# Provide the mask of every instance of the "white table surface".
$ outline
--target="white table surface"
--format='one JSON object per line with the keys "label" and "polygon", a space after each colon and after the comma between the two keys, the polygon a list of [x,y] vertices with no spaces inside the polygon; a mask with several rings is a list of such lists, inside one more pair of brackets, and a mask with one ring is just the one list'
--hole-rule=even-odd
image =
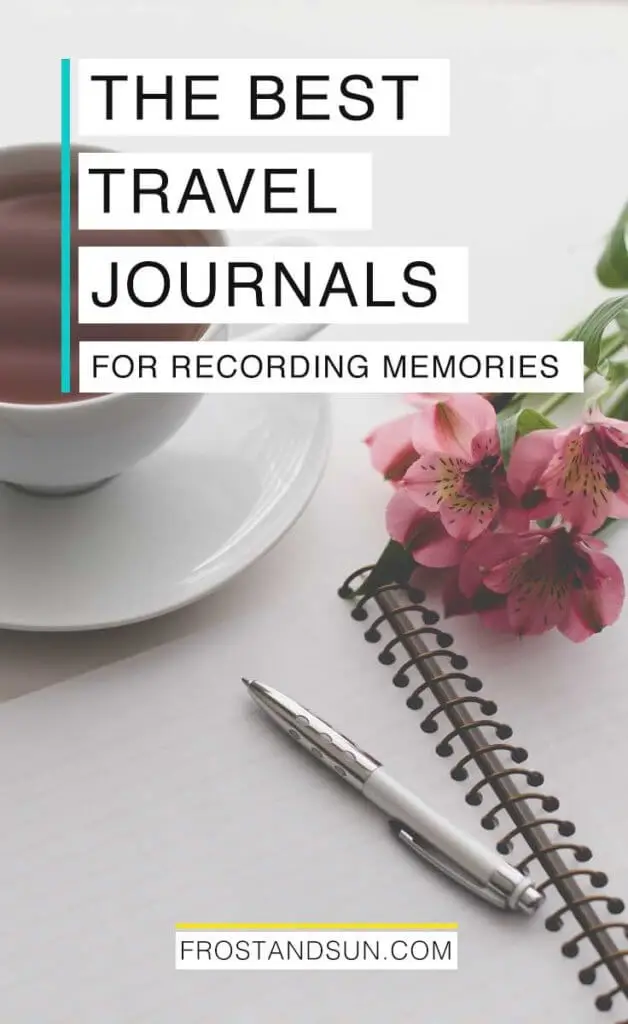
{"label": "white table surface", "polygon": [[[368,240],[383,244],[467,244],[471,251],[471,322],[466,328],[342,328],[327,336],[366,338],[537,339],[553,337],[586,313],[601,296],[591,271],[602,242],[625,198],[628,9],[620,4],[426,4],[411,0],[284,0],[177,3],[155,0],[149,4],[115,0],[47,5],[41,0],[23,0],[14,14],[13,31],[0,42],[0,87],[5,98],[4,143],[56,138],[58,56],[238,56],[449,55],[454,61],[453,134],[450,140],[367,140],[375,156],[375,229]],[[68,636],[0,634],[0,698],[6,701],[91,673],[120,680],[127,660],[132,678],[149,675],[158,706],[166,708],[174,671],[220,688],[234,672],[249,673],[304,694],[320,685],[328,700],[351,672],[366,672],[374,659],[334,593],[345,574],[375,557],[385,540],[383,516],[387,490],[371,469],[361,439],[374,424],[399,410],[395,399],[342,397],[334,399],[334,441],[329,465],[320,488],[298,524],[267,557],[220,592],[170,617],[110,632]],[[506,641],[495,642],[466,623],[460,630],[484,669],[498,674],[506,668],[523,684],[528,672]],[[557,686],[566,685],[577,663],[574,647],[554,636],[526,646],[536,672],[548,665]],[[164,1016],[142,1016],[142,995],[127,977],[123,995],[135,1015],[120,1013],[115,1020],[173,1024],[177,999],[171,976],[155,975],[156,993],[164,986]],[[343,1013],[336,1006],[333,978],[318,990],[310,978],[304,990],[332,1022],[351,1019],[352,993],[347,986]],[[248,1024],[270,1020],[225,987],[220,1020]],[[192,1022],[219,1018],[202,1016],[207,987],[194,978],[182,1001]],[[365,1024],[381,1019],[387,1005],[384,989],[373,984],[373,1016],[369,1016],[369,982],[356,1004]],[[390,1020],[407,1021],[416,1006],[409,980],[398,982],[399,1003]],[[592,1024],[597,1017],[577,990],[570,1020]],[[367,741],[378,733],[375,706],[359,711]],[[312,1009],[300,1015],[295,986],[289,1007],[298,1023],[319,1021]],[[48,1024],[24,1003],[15,1024]],[[517,1004],[507,1018],[509,1022],[538,1020]],[[571,997],[573,966],[556,963]],[[512,708],[525,708],[525,693],[517,689],[509,697]],[[498,998],[483,1021],[503,1020]],[[270,980],[255,983],[261,998],[273,996]],[[344,233],[336,239],[357,245],[366,236]],[[628,570],[628,547],[622,539],[616,550]],[[290,142],[269,140],[267,148],[290,150]],[[312,148],[334,149],[334,142],[311,140]],[[248,141],[229,140],[229,148],[250,149]],[[444,1024],[427,1002],[429,1023]],[[95,984],[106,991],[104,967]],[[106,1019],[95,1012],[86,1024]],[[362,150],[365,139],[346,146]],[[582,663],[594,670],[592,654]],[[229,998],[238,1009],[229,1017]]]}

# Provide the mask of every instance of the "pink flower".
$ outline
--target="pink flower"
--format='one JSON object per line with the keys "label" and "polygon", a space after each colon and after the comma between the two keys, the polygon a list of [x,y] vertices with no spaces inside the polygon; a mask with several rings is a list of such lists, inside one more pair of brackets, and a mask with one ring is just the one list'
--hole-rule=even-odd
{"label": "pink flower", "polygon": [[624,599],[624,582],[620,569],[610,557],[601,553],[605,546],[601,541],[559,527],[517,534],[499,534],[485,535],[469,548],[460,565],[459,585],[462,594],[475,603],[486,590],[501,597],[504,603],[487,611],[480,611],[481,618],[489,625],[521,635],[539,634],[555,628],[575,642],[580,642],[616,621],[621,611]]}
{"label": "pink flower", "polygon": [[406,471],[417,459],[422,452],[442,451],[468,456],[473,438],[481,429],[495,429],[496,417],[493,408],[486,400],[477,395],[435,395],[414,394],[405,396],[405,401],[417,408],[417,412],[396,419],[376,428],[364,439],[370,449],[372,465],[387,479],[395,483],[401,479]]}
{"label": "pink flower", "polygon": [[418,458],[418,454],[414,448],[412,441],[412,430],[414,415],[409,414],[374,429],[365,439],[365,443],[369,446],[372,464],[385,478],[394,482],[400,480],[408,468]]}
{"label": "pink flower", "polygon": [[467,546],[453,539],[445,530],[439,516],[418,507],[413,500],[401,491],[397,491],[389,502],[386,512],[386,524],[390,536],[410,552],[415,561],[427,567],[440,568],[458,565]]}
{"label": "pink flower", "polygon": [[598,412],[591,412],[583,423],[566,430],[545,430],[533,432],[519,439],[514,447],[508,472],[509,486],[525,507],[534,511],[535,519],[559,514],[581,532],[588,533],[603,525],[607,518],[622,518],[628,516],[628,425],[622,421],[607,418]]}
{"label": "pink flower", "polygon": [[418,506],[429,512],[437,512],[449,534],[459,541],[472,541],[493,525],[499,514],[503,524],[515,529],[526,529],[530,523],[530,514],[521,510],[506,484],[506,473],[501,455],[497,427],[476,433],[471,442],[469,456],[435,453],[421,456],[409,469],[400,485]]}

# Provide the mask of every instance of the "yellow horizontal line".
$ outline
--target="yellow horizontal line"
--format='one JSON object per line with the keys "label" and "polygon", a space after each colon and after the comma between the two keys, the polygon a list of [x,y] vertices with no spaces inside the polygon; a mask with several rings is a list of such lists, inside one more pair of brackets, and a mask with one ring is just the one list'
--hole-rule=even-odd
{"label": "yellow horizontal line", "polygon": [[306,931],[345,930],[358,931],[362,930],[383,931],[387,930],[402,931],[452,931],[458,928],[457,923],[405,922],[270,922],[204,922],[196,923],[185,922],[175,924],[176,931]]}

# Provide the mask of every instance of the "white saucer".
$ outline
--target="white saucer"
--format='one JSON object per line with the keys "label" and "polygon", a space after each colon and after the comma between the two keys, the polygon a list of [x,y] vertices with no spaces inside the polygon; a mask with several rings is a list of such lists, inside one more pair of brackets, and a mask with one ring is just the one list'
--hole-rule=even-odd
{"label": "white saucer", "polygon": [[166,446],[132,470],[93,492],[73,497],[34,497],[0,485],[0,629],[43,631],[69,631],[108,628],[154,617],[186,605],[216,589],[266,552],[296,520],[312,496],[327,461],[330,435],[329,400],[312,395],[253,396],[247,395],[206,396],[187,424]]}

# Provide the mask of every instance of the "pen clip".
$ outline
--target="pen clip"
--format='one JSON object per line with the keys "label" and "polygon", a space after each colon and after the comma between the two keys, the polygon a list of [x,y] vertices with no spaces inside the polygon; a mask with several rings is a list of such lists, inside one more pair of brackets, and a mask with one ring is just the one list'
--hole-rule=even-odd
{"label": "pen clip", "polygon": [[390,824],[392,830],[396,837],[415,854],[448,877],[487,902],[501,909],[505,909],[509,906],[505,895],[489,883],[481,882],[454,861],[449,858],[426,839],[412,830],[402,822],[392,820]]}

